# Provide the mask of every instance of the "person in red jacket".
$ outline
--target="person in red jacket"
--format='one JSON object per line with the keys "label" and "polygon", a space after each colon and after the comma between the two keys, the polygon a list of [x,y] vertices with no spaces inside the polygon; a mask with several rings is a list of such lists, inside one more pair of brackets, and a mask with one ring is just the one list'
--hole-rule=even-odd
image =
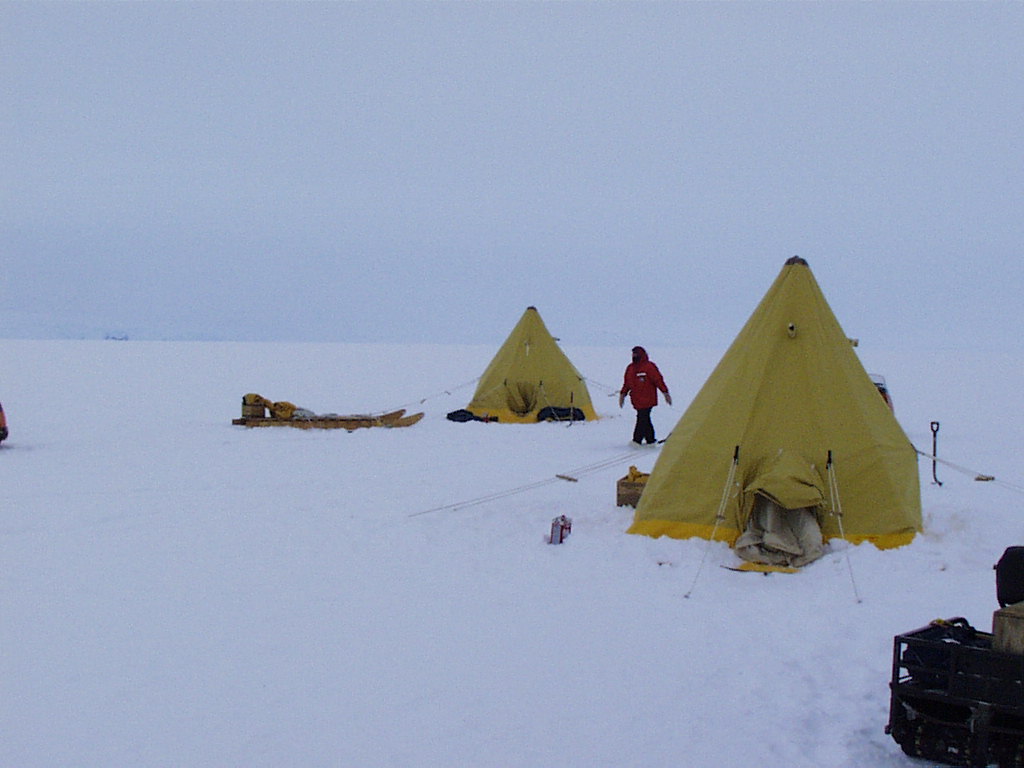
{"label": "person in red jacket", "polygon": [[668,406],[673,403],[667,386],[656,364],[648,358],[647,352],[643,347],[635,346],[632,350],[632,361],[625,370],[623,386],[619,394],[619,407],[623,406],[626,394],[629,394],[631,403],[636,410],[636,423],[633,435],[633,443],[642,444],[645,440],[649,444],[655,443],[655,433],[651,418],[651,409],[658,404],[658,391],[663,392]]}

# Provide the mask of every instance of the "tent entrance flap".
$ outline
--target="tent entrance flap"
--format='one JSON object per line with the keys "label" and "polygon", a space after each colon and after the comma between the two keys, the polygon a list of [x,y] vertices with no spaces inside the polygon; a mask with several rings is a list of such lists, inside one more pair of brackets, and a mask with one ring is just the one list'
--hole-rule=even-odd
{"label": "tent entrance flap", "polygon": [[734,550],[738,556],[747,561],[792,567],[800,567],[820,558],[824,552],[823,537],[814,508],[806,507],[787,509],[759,493],[755,498],[754,505],[746,529],[735,542]]}
{"label": "tent entrance flap", "polygon": [[537,388],[532,382],[519,381],[510,383],[505,383],[507,395],[506,402],[508,409],[519,416],[525,416],[537,408],[538,401]]}

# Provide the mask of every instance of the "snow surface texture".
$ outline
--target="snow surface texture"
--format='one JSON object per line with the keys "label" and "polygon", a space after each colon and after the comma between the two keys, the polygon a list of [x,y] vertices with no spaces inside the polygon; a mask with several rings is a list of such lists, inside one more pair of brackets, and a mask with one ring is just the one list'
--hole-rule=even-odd
{"label": "snow surface texture", "polygon": [[[600,422],[522,426],[447,422],[445,412],[464,406],[494,347],[46,341],[2,341],[0,392],[12,436],[0,446],[0,682],[0,765],[19,766],[735,766],[916,766],[885,733],[892,635],[959,614],[986,631],[996,606],[993,565],[1007,545],[1022,544],[1020,359],[981,354],[858,351],[870,371],[886,374],[901,423],[918,449],[931,451],[930,421],[940,421],[939,456],[998,479],[992,484],[940,464],[935,486],[930,461],[920,460],[925,532],[908,547],[890,551],[840,544],[798,575],[741,574],[718,567],[739,562],[725,545],[625,535],[633,510],[615,505],[615,482],[633,464],[649,472],[658,449],[629,449],[633,413],[610,396],[626,362],[624,349],[565,349],[590,383]],[[252,429],[230,425],[247,391],[321,411],[356,413],[406,406],[427,416],[410,429],[343,431]],[[724,350],[651,349],[676,399],[653,413],[660,438],[667,435]],[[468,507],[426,511],[547,480],[618,456],[624,459],[601,470]],[[560,547],[546,543],[552,517],[572,517],[572,534]]]}

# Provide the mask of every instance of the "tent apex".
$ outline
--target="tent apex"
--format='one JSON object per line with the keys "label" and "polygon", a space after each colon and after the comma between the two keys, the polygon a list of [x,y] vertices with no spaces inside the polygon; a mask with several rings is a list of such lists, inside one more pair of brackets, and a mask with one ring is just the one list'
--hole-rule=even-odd
{"label": "tent apex", "polygon": [[806,260],[798,256],[793,256],[785,261],[785,266],[796,265],[801,265],[806,266],[808,265]]}

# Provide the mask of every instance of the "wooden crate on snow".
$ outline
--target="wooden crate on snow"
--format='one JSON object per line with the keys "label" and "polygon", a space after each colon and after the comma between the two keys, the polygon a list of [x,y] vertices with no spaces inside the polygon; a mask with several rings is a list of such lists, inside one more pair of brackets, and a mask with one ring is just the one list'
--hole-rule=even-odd
{"label": "wooden crate on snow", "polygon": [[617,481],[616,491],[616,502],[617,506],[629,506],[636,507],[646,484],[649,474],[639,472],[635,466],[631,466],[627,475]]}

